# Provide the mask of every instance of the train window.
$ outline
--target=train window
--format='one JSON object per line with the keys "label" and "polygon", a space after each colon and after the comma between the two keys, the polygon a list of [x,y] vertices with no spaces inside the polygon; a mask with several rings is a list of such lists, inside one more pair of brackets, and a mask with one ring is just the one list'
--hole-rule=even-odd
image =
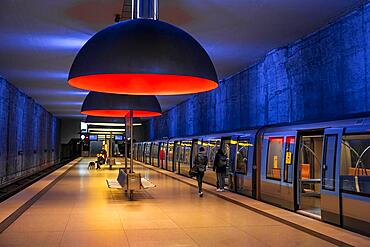
{"label": "train window", "polygon": [[208,163],[207,167],[211,169],[213,166],[214,160],[217,152],[220,147],[220,140],[212,140],[210,141],[204,141],[202,146],[206,149],[208,159]]}
{"label": "train window", "polygon": [[323,180],[322,185],[324,189],[329,190],[334,190],[335,188],[335,171],[336,153],[337,135],[327,135],[325,136],[324,153],[325,157],[324,159],[324,163],[322,167],[322,178]]}
{"label": "train window", "polygon": [[248,140],[239,140],[237,145],[236,162],[236,170],[235,170],[237,173],[247,175],[248,157],[248,149],[251,144],[250,144]]}
{"label": "train window", "polygon": [[293,179],[293,157],[295,146],[295,137],[293,136],[289,136],[287,137],[286,138],[286,145],[285,156],[284,177],[284,181],[290,183],[292,183]]}
{"label": "train window", "polygon": [[342,137],[341,154],[341,167],[340,171],[341,185],[341,189],[346,192],[359,194],[364,195],[370,195],[370,135],[346,135]]}
{"label": "train window", "polygon": [[283,152],[283,142],[284,138],[282,137],[269,137],[268,153],[266,171],[266,177],[270,179],[280,180],[281,178],[281,167]]}

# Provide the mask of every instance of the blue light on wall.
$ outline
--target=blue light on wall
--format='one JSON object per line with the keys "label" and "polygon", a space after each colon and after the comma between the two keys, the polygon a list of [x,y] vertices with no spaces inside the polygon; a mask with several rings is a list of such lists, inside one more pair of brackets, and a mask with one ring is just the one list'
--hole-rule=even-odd
{"label": "blue light on wall", "polygon": [[[287,46],[270,52],[258,63],[245,70],[226,79],[220,83],[218,88],[210,92],[195,95],[188,100],[182,103],[160,117],[150,121],[150,138],[159,139],[170,134],[175,137],[233,131],[273,124],[290,123],[302,121],[318,121],[341,118],[355,114],[370,114],[370,50],[370,24],[369,20],[370,12],[370,2],[360,9],[321,30]],[[171,122],[177,118],[177,127],[173,126]]]}

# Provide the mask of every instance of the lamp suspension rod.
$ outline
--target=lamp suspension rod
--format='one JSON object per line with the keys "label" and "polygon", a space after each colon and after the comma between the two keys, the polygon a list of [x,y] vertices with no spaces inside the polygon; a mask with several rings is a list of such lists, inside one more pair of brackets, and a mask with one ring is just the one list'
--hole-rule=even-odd
{"label": "lamp suspension rod", "polygon": [[157,20],[159,19],[159,0],[132,0],[131,9],[131,13],[132,19],[136,19],[141,18]]}

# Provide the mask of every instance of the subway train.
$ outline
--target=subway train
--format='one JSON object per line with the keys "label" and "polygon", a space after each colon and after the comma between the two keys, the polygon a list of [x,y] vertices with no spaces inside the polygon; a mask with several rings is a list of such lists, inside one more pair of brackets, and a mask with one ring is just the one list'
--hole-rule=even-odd
{"label": "subway train", "polygon": [[178,138],[135,143],[133,149],[133,158],[138,161],[183,175],[188,176],[194,157],[201,145],[206,149],[209,161],[203,182],[216,185],[216,175],[212,168],[216,152],[220,147],[228,157],[228,168],[226,180],[228,190],[321,220],[365,235],[370,236],[370,118],[357,118],[346,120],[279,126],[272,126],[244,131]]}

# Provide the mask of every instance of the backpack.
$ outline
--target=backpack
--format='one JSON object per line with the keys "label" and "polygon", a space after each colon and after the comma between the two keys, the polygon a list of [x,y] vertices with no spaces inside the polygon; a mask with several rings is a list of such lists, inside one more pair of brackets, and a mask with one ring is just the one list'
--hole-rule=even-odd
{"label": "backpack", "polygon": [[220,168],[226,167],[227,165],[227,157],[225,155],[221,155],[220,153],[218,162],[217,166]]}
{"label": "backpack", "polygon": [[201,172],[204,172],[206,169],[206,165],[207,167],[208,160],[207,156],[201,156],[198,154],[195,158],[194,163],[193,161],[194,168],[195,166],[197,170]]}

